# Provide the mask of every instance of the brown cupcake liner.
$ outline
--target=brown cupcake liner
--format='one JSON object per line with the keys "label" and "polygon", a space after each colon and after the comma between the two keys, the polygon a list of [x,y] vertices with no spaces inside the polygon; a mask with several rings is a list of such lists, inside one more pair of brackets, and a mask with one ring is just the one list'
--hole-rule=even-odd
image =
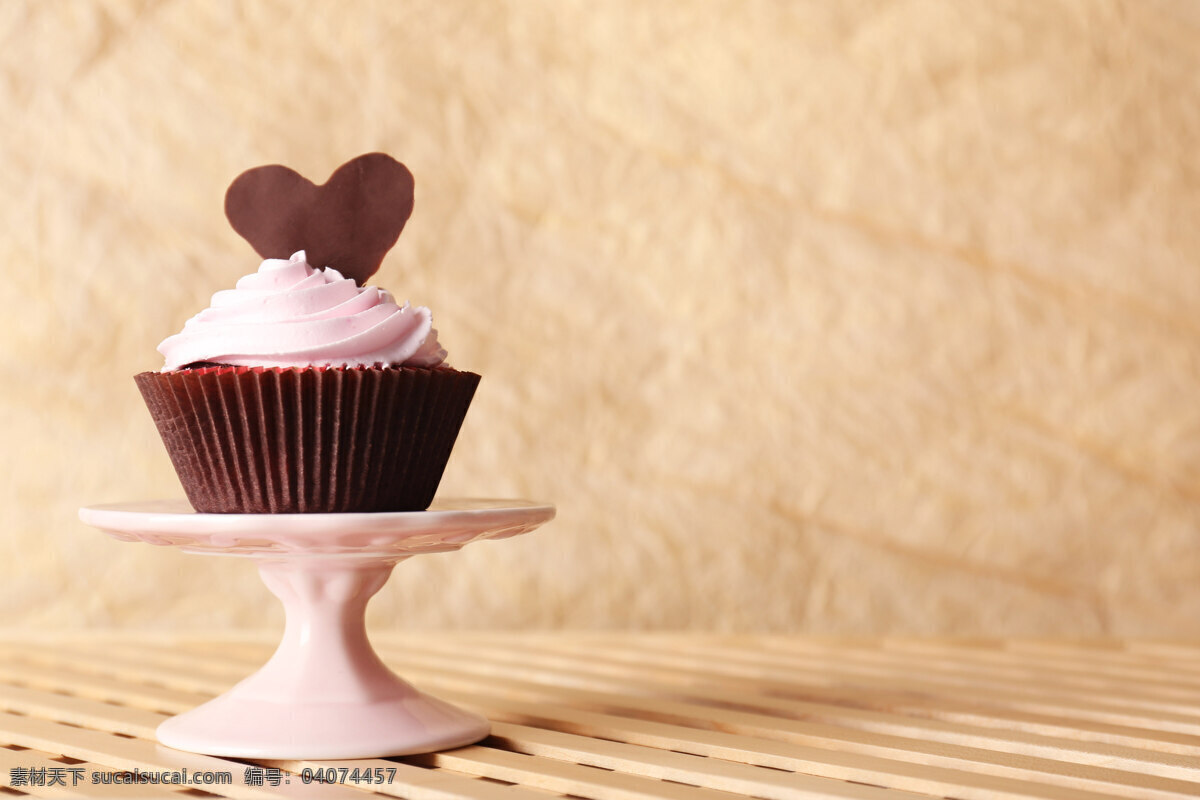
{"label": "brown cupcake liner", "polygon": [[207,513],[320,513],[423,510],[430,505],[481,376],[448,368],[312,368],[288,369],[215,366],[139,374],[134,377],[162,438],[188,498],[197,511]]}

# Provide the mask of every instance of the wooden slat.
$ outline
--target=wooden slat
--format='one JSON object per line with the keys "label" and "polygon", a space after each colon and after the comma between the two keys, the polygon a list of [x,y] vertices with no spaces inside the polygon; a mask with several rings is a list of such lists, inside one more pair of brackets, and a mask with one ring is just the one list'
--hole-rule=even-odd
{"label": "wooden slat", "polygon": [[[1100,724],[1200,735],[1200,709],[1191,701],[1169,703],[1143,698],[1122,698],[1118,687],[1095,696],[1070,685],[1040,685],[1024,676],[1005,682],[981,678],[978,674],[964,675],[936,674],[924,679],[920,674],[926,669],[918,664],[898,664],[885,667],[864,666],[847,659],[816,662],[797,659],[774,664],[765,653],[761,663],[755,663],[754,683],[772,695],[782,697],[802,695],[806,686],[827,696],[829,687],[844,687],[850,691],[876,693],[882,685],[892,694],[907,693],[915,695],[923,710],[934,709],[937,702],[967,701],[976,704],[981,697],[1002,702],[1009,711],[1046,715],[1065,720],[1092,720]],[[618,657],[639,665],[653,666],[657,662],[673,659],[675,664],[687,663],[687,653],[667,653],[634,644],[625,644]],[[709,648],[710,652],[693,652],[693,665],[702,665],[706,672],[736,676],[739,668],[722,665],[723,657]],[[600,661],[615,655],[591,642],[586,659],[598,670]],[[690,645],[675,645],[682,649]]]}
{"label": "wooden slat", "polygon": [[587,645],[594,651],[610,650],[630,654],[640,651],[693,653],[698,664],[707,661],[715,653],[724,660],[749,662],[764,670],[789,670],[817,675],[836,670],[846,670],[853,674],[883,674],[888,681],[925,678],[940,685],[963,686],[970,689],[1006,692],[1034,697],[1066,694],[1119,706],[1123,703],[1139,708],[1171,706],[1173,700],[1181,701],[1181,712],[1191,712],[1193,722],[1200,714],[1196,701],[1196,685],[1153,687],[1146,682],[1123,675],[1107,676],[1098,668],[1088,673],[1055,668],[1052,663],[1037,661],[1019,666],[993,662],[986,659],[958,659],[947,653],[931,652],[927,655],[917,655],[884,648],[836,648],[809,643],[784,649],[777,646],[752,650],[735,650],[694,639],[648,641],[640,639],[631,643],[618,640],[591,641]]}
{"label": "wooden slat", "polygon": [[[891,712],[952,722],[968,722],[974,725],[1164,751],[1184,756],[1200,756],[1200,724],[1187,725],[1173,718],[1132,719],[1126,714],[1115,723],[1110,715],[1056,703],[1055,714],[1026,711],[1022,702],[1000,691],[960,690],[946,684],[894,675],[876,677],[848,674],[846,669],[822,671],[776,668],[725,661],[720,652],[678,653],[627,645],[621,652],[593,649],[585,656],[590,669],[610,667],[618,672],[635,666],[641,671],[701,687],[715,684],[766,698],[771,702],[793,700],[814,701],[859,709]],[[528,651],[543,652],[545,645],[533,645]],[[1009,708],[996,704],[1007,699]],[[1171,727],[1169,732],[1151,726]]]}
{"label": "wooden slat", "polygon": [[[41,786],[22,786],[18,791],[50,797],[148,798],[163,798],[164,792],[162,787],[135,784],[129,785],[93,784],[90,775],[85,772],[78,784],[73,774],[62,775],[62,784],[55,781],[44,782]],[[0,772],[4,777],[0,779],[0,785],[5,785],[11,770],[20,768],[49,770],[79,768],[78,764],[61,761],[62,756],[30,748],[12,749],[0,744]],[[186,795],[179,795],[180,800]]]}
{"label": "wooden slat", "polygon": [[807,700],[817,698],[851,707],[900,711],[910,715],[949,720],[969,720],[976,724],[1150,748],[1187,755],[1200,755],[1200,728],[1194,725],[1167,723],[1172,728],[1183,727],[1185,732],[1163,731],[1163,718],[1144,719],[1121,713],[1118,722],[1112,721],[1115,714],[1100,712],[1082,703],[1064,703],[1059,692],[1038,705],[1038,711],[1025,710],[1032,704],[1025,696],[995,688],[962,687],[933,679],[925,679],[908,671],[862,670],[840,663],[817,669],[798,664],[787,666],[732,658],[720,648],[679,644],[671,652],[628,645],[619,652],[604,651],[598,658],[654,665],[661,664],[686,671],[698,681],[705,680],[751,684],[766,696]]}
{"label": "wooden slat", "polygon": [[237,762],[173,750],[144,739],[122,737],[102,732],[70,726],[43,719],[6,713],[0,715],[0,737],[10,743],[46,751],[54,751],[87,762],[104,765],[113,770],[139,770],[145,772],[187,769],[191,774],[200,771],[231,772],[234,778],[233,784],[210,787],[194,787],[232,798],[328,797],[333,798],[357,798],[361,796],[356,790],[331,787],[308,786],[298,782],[277,788],[248,786],[238,782],[246,765]]}
{"label": "wooden slat", "polygon": [[[665,634],[515,634],[481,633],[376,636],[376,645],[387,661],[421,687],[490,716],[494,734],[480,744],[441,754],[354,762],[253,762],[282,770],[291,784],[247,787],[241,779],[247,762],[181,753],[153,743],[157,723],[230,687],[269,657],[278,634],[206,635],[112,634],[0,635],[0,788],[12,767],[60,767],[65,757],[90,771],[208,769],[232,772],[234,785],[202,788],[220,797],[363,797],[373,793],[424,800],[517,800],[569,795],[600,800],[720,800],[737,797],[881,800],[926,797],[1092,800],[1099,797],[1172,798],[1200,796],[1200,645],[1188,642],[861,639]],[[394,783],[305,787],[299,771],[332,765],[396,769]],[[19,787],[35,796],[204,796],[181,787],[88,787]]]}
{"label": "wooden slat", "polygon": [[732,800],[735,796],[725,792],[655,780],[641,775],[615,772],[552,759],[540,759],[496,748],[470,746],[451,751],[407,758],[411,763],[450,767],[463,772],[538,787],[565,794],[577,794],[602,800]]}
{"label": "wooden slat", "polygon": [[829,781],[781,771],[757,769],[748,765],[610,740],[600,739],[536,727],[494,721],[491,740],[509,750],[534,756],[578,763],[610,770],[633,772],[660,779],[688,783],[735,793],[774,800],[808,797],[851,798],[882,798],[889,794],[873,787]]}
{"label": "wooden slat", "polygon": [[[690,780],[703,787],[731,782],[756,786],[760,797],[846,797],[869,798],[880,796],[871,788],[794,776],[779,780],[777,771],[757,771],[754,779],[739,770],[740,765],[724,765],[718,762],[702,767],[693,764],[690,769],[676,769],[668,775],[662,773],[661,761],[681,763],[682,755],[629,746],[621,753],[626,763],[642,765],[644,775],[675,781]],[[152,665],[156,660],[153,655],[144,653],[140,665],[112,653],[120,648],[105,646],[104,652],[67,659],[81,671],[75,682],[76,688],[86,694],[111,694],[112,679],[88,673],[128,674],[136,672],[159,683],[173,682],[188,688],[171,698],[169,688],[156,688],[152,702],[179,710],[189,707],[198,699],[190,691],[205,685],[215,692],[226,687],[230,679],[212,679],[206,670],[187,671],[177,666],[170,674]],[[29,690],[9,687],[7,692],[0,688],[0,696],[10,707],[31,713],[74,714],[71,718],[105,730],[123,730],[148,736],[162,717],[157,714],[115,708],[109,704],[59,698],[34,702],[37,696]],[[620,781],[622,786],[609,786],[612,792],[599,791],[593,786],[592,795],[623,796],[634,794],[669,797],[688,796],[708,797],[694,791],[653,784],[636,791],[630,788],[630,781],[613,777],[592,775],[592,785],[609,784]],[[595,762],[613,758],[613,744],[574,737],[562,737],[557,741],[560,748],[567,739],[575,739],[574,752],[582,755],[590,747],[588,756],[574,761],[594,766],[604,766]],[[486,777],[504,779],[514,767],[485,760],[455,761]],[[42,662],[26,671],[9,668],[29,682],[38,683]],[[25,652],[24,657],[35,662],[54,661],[35,646]],[[142,726],[138,727],[132,718],[142,714]],[[129,701],[137,702],[143,698],[138,694],[131,694]],[[524,747],[508,747],[516,752],[526,752]],[[529,785],[542,785],[529,778]],[[303,769],[301,761],[292,765]],[[80,650],[64,648],[76,654]]]}
{"label": "wooden slat", "polygon": [[[857,752],[872,753],[908,760],[921,760],[929,764],[943,764],[1001,775],[1027,777],[1031,773],[1038,774],[1042,780],[1060,784],[1066,781],[1075,785],[1085,785],[1090,781],[1126,796],[1142,796],[1144,792],[1164,792],[1168,795],[1180,791],[1180,785],[1167,781],[1149,781],[1139,773],[1131,776],[1115,769],[1080,770],[1071,763],[1061,764],[1057,761],[1044,759],[1027,759],[1015,761],[998,757],[995,753],[958,747],[938,751],[929,749],[923,742],[892,738],[846,738],[845,732],[824,730],[810,724],[790,741],[807,741],[823,747],[830,742]],[[491,667],[486,672],[490,686],[497,686],[498,679],[492,672],[513,666],[494,656],[483,660]],[[1102,749],[1100,752],[1084,751],[1076,752],[1076,761],[1081,760],[1102,763],[1113,754]],[[456,668],[454,664],[438,664],[442,680]],[[1166,768],[1174,767],[1190,773],[1186,764],[1167,760]],[[719,717],[727,723],[731,715],[723,711]],[[577,705],[581,702],[579,693],[575,692],[573,700]],[[501,683],[512,693],[514,683]],[[530,648],[524,648],[525,661],[529,660]],[[476,642],[473,652],[478,656],[481,650]],[[758,728],[750,727],[750,733],[762,728],[759,721]],[[819,736],[821,741],[812,742],[813,735]],[[572,678],[578,681],[578,669]],[[418,657],[410,653],[410,658]]]}
{"label": "wooden slat", "polygon": [[[695,783],[700,786],[768,798],[828,797],[869,799],[884,796],[873,788],[760,769],[741,764],[529,727],[498,723],[494,726],[492,744],[507,750],[615,770],[627,768],[657,779]],[[155,727],[165,718],[164,714],[80,698],[47,693],[20,687],[0,686],[0,707],[105,731],[152,738]],[[339,766],[364,767],[395,766],[377,761],[360,761],[350,765],[339,761]],[[297,771],[306,767],[320,766],[315,762],[287,762],[287,768]]]}
{"label": "wooden slat", "polygon": [[[1016,763],[997,758],[994,754],[960,749],[938,754],[921,753],[920,744],[907,745],[902,741],[893,751],[883,750],[883,755],[910,761],[925,756],[929,765],[946,764],[961,771],[967,766],[972,770],[1000,776],[1026,777],[1031,770],[1051,784],[1062,784],[1065,779],[1077,786],[1087,785],[1091,781],[1124,796],[1143,796],[1146,791],[1171,797],[1177,788],[1169,782],[1157,781],[1148,783],[1140,777],[1133,779],[1119,772],[1108,770],[1080,770],[1038,760],[1027,760]],[[90,668],[104,671],[121,670],[125,663],[107,652],[75,661],[88,664]],[[982,782],[975,778],[965,781],[982,796],[993,796],[1012,787],[994,780]],[[872,748],[878,744],[857,742],[850,747],[860,752],[881,752]],[[196,676],[181,675],[176,678],[191,686]],[[170,679],[171,675],[155,672],[151,676],[156,680]],[[489,676],[488,685],[496,686],[497,679]],[[911,780],[912,776],[899,776],[900,781]],[[224,683],[212,686],[214,690],[224,688]],[[889,763],[881,759],[875,767]],[[442,669],[442,680],[447,670]]]}
{"label": "wooden slat", "polygon": [[[1031,735],[998,736],[988,729],[954,729],[928,724],[908,725],[904,718],[895,717],[894,724],[901,727],[902,736],[895,730],[853,730],[865,715],[842,710],[836,724],[805,721],[819,716],[813,713],[777,715],[765,707],[750,711],[710,706],[710,698],[695,694],[674,692],[657,683],[623,682],[627,694],[632,693],[637,699],[623,699],[612,691],[615,679],[589,677],[582,667],[571,673],[555,673],[535,665],[536,656],[527,651],[523,658],[509,661],[490,654],[465,662],[408,653],[401,667],[411,672],[427,668],[441,682],[459,673],[484,678],[510,695],[519,691],[533,699],[566,699],[569,703],[594,708],[616,708],[625,714],[683,721],[687,725],[715,719],[725,730],[736,729],[745,734],[821,746],[833,741],[840,747],[881,747],[911,758],[940,751],[926,743],[934,740],[945,743],[940,752],[960,753],[964,759],[995,762],[1001,754],[1040,757],[1044,762],[1026,761],[1054,770],[1044,759],[1072,765],[1055,771],[1073,771],[1076,764],[1110,764],[1144,774],[1189,780],[1200,778],[1196,761],[1177,756],[1098,744],[1087,747],[1072,740],[1051,740]],[[570,685],[545,688],[555,679]]]}
{"label": "wooden slat", "polygon": [[[591,703],[577,696],[555,702],[543,699],[523,704],[515,718],[527,723],[561,714],[562,708],[594,708],[604,716],[621,720],[619,730],[624,730],[631,719],[667,725],[675,742],[673,749],[685,747],[693,735],[688,729],[727,731],[753,750],[760,750],[763,739],[787,745],[776,752],[793,755],[787,766],[810,774],[854,780],[867,780],[912,791],[931,791],[931,777],[938,783],[937,792],[966,797],[1082,797],[1102,794],[1135,798],[1188,796],[1194,784],[1121,771],[1087,767],[1041,759],[1022,758],[963,747],[941,746],[891,737],[848,736],[840,730],[810,728],[807,736],[791,736],[765,728],[721,714],[710,721],[711,728],[696,726],[698,718],[661,713],[660,709],[645,710]],[[441,691],[449,699],[496,716],[496,702],[461,692]]]}
{"label": "wooden slat", "polygon": [[467,798],[471,800],[543,800],[545,794],[520,785],[506,785],[480,780],[468,775],[449,770],[421,768],[392,759],[365,759],[330,762],[291,760],[265,760],[258,763],[279,768],[298,775],[305,769],[315,769],[333,766],[350,770],[383,768],[396,771],[396,778],[394,782],[362,784],[359,788],[385,795],[415,800],[450,800],[454,798]]}
{"label": "wooden slat", "polygon": [[[36,691],[19,687],[0,686],[0,708],[19,711],[27,715],[67,722],[95,730],[132,736],[152,740],[155,728],[166,716],[159,713],[80,698]],[[440,771],[425,770],[382,759],[336,762],[337,767],[373,769],[379,767],[396,771],[398,780],[390,784],[364,783],[361,787],[378,793],[429,800],[443,800],[450,797],[468,797],[477,800],[513,800],[530,795],[517,788],[500,786]],[[306,767],[312,769],[331,765],[335,762],[279,762],[260,760],[253,763],[287,769],[297,774]],[[234,764],[234,773],[240,773],[244,765]]]}

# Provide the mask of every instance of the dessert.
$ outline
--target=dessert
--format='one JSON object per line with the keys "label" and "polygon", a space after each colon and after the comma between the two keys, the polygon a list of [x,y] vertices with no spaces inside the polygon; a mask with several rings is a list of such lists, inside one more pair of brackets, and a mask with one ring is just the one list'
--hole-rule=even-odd
{"label": "dessert", "polygon": [[162,370],[134,376],[193,508],[205,513],[314,513],[423,510],[432,500],[480,377],[448,366],[428,308],[397,304],[389,291],[365,284],[396,240],[412,209],[412,178],[405,167],[384,154],[369,154],[342,165],[324,186],[315,186],[285,167],[262,167],[239,176],[226,195],[226,211],[232,224],[266,260],[231,289],[217,292],[209,305],[158,346],[165,360]]}

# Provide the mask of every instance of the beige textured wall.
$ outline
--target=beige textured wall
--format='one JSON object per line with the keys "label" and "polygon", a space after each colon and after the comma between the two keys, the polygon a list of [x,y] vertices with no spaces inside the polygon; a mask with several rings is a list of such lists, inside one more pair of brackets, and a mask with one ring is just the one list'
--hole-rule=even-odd
{"label": "beige textured wall", "polygon": [[536,535],[404,563],[370,610],[376,626],[673,627],[853,632],[1200,634],[1200,49],[1200,5],[1187,2],[508,2],[9,2],[0,3],[0,232],[4,261],[0,404],[5,452],[0,480],[0,624],[23,626],[257,626],[278,624],[280,612],[248,564],[111,541],[74,520],[78,504],[179,494],[177,483],[129,376],[160,364],[153,347],[219,290],[256,267],[257,258],[223,221],[222,190],[242,168],[281,161],[320,181],[347,157],[379,148],[402,158],[417,176],[417,211],[377,281],[433,310],[453,363],[486,376],[443,485],[444,494],[533,496],[558,502],[560,519]]}

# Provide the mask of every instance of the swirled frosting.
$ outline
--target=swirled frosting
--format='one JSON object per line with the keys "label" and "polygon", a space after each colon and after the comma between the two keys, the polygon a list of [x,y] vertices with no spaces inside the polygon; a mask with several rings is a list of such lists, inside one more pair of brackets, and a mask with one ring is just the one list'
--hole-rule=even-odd
{"label": "swirled frosting", "polygon": [[388,291],[372,286],[359,286],[330,266],[319,270],[308,264],[304,250],[287,259],[266,259],[256,272],[242,277],[233,289],[214,293],[210,306],[187,321],[182,331],[165,339],[158,348],[165,358],[164,372],[202,362],[239,366],[292,367],[436,366],[445,360],[446,351],[440,347],[428,307],[399,306]]}

